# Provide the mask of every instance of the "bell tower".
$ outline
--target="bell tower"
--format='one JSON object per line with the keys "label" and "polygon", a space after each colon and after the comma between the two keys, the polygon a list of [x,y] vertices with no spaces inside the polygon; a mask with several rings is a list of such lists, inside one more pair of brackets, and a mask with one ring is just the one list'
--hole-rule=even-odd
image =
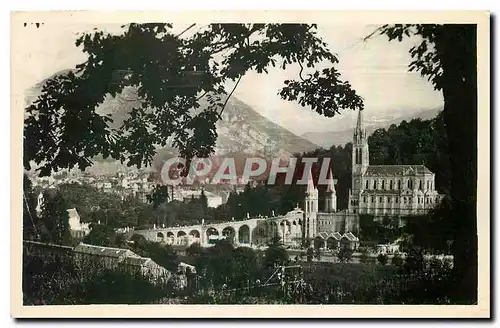
{"label": "bell tower", "polygon": [[317,223],[318,201],[318,191],[314,184],[312,173],[311,169],[309,172],[308,182],[305,197],[305,216],[303,228],[306,239],[314,238],[316,236],[317,228]]}
{"label": "bell tower", "polygon": [[337,210],[337,200],[335,186],[337,180],[334,180],[333,177],[331,170],[329,172],[327,190],[326,188],[325,197],[325,212],[329,213],[338,211]]}
{"label": "bell tower", "polygon": [[369,164],[369,150],[367,133],[363,125],[363,109],[358,111],[357,123],[354,131],[352,149],[352,182],[351,189],[349,192],[349,212],[354,213],[356,212],[359,205],[359,194],[362,188],[362,178]]}

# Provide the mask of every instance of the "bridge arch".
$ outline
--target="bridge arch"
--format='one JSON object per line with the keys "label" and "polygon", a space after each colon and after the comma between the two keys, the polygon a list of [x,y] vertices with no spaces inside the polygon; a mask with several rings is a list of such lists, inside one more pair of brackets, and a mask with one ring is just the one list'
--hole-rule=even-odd
{"label": "bridge arch", "polygon": [[215,244],[219,238],[220,237],[219,232],[216,228],[212,227],[208,227],[205,233],[206,233],[207,241],[210,244]]}
{"label": "bridge arch", "polygon": [[177,232],[177,243],[179,244],[183,244],[181,243],[186,242],[187,235],[185,231],[182,230]]}
{"label": "bridge arch", "polygon": [[250,229],[248,225],[247,224],[243,224],[245,225],[240,226],[238,230],[238,242],[242,244],[248,244],[251,242]]}
{"label": "bridge arch", "polygon": [[158,242],[163,242],[165,241],[165,237],[163,233],[162,232],[158,232],[156,238]]}
{"label": "bridge arch", "polygon": [[222,236],[223,236],[229,241],[234,244],[236,236],[236,231],[234,227],[230,226],[226,226],[222,231]]}
{"label": "bridge arch", "polygon": [[273,220],[269,222],[268,229],[269,236],[272,238],[278,235],[279,227],[277,222]]}
{"label": "bridge arch", "polygon": [[200,238],[200,231],[196,229],[194,229],[190,231],[189,234],[191,236],[196,238]]}
{"label": "bridge arch", "polygon": [[259,245],[257,246],[265,245],[268,243],[269,239],[268,228],[264,225],[259,225],[253,229],[251,233],[251,241],[253,245]]}

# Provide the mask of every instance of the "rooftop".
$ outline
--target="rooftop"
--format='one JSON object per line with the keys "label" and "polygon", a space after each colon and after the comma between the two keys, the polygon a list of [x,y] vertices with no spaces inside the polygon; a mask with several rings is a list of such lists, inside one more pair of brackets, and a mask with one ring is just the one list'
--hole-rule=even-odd
{"label": "rooftop", "polygon": [[108,247],[98,246],[81,243],[74,248],[74,253],[80,253],[97,255],[111,257],[116,257],[116,258],[128,256],[139,256],[128,249],[124,249]]}
{"label": "rooftop", "polygon": [[365,176],[402,176],[415,175],[434,174],[424,165],[369,165],[364,175]]}

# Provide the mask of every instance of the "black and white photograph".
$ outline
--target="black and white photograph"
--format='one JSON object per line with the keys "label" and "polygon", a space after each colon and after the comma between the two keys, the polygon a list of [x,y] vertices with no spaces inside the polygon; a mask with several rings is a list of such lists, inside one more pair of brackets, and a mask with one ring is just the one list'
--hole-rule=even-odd
{"label": "black and white photograph", "polygon": [[[284,12],[188,14],[133,14],[77,12],[12,13],[12,129],[20,132],[12,137],[12,176],[19,188],[12,191],[12,250],[12,315],[22,317],[55,306],[75,306],[83,316],[93,316],[78,306],[121,306],[123,316],[142,316],[136,305],[147,305],[168,317],[182,306],[188,318],[202,314],[188,311],[190,305],[209,305],[202,316],[236,316],[218,309],[219,305],[254,305],[248,313],[235,309],[242,318],[277,309],[266,316],[299,316],[292,306],[315,305],[301,315],[345,316],[337,305],[349,305],[352,317],[387,314],[384,306],[437,306],[418,314],[439,316],[456,305],[457,316],[490,317],[489,68],[489,14],[485,12],[412,13],[326,12],[297,15]],[[72,307],[48,316],[68,316]],[[364,311],[362,305],[378,305],[377,310]]]}

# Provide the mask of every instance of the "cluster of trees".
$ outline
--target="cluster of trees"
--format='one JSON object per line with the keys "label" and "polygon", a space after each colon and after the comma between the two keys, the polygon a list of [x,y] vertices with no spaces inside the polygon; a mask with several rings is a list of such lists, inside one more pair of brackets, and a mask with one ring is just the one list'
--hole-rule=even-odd
{"label": "cluster of trees", "polygon": [[118,228],[136,226],[151,223],[155,215],[160,215],[155,212],[152,207],[146,204],[136,197],[129,195],[124,198],[118,193],[107,193],[87,184],[79,184],[73,183],[71,184],[61,184],[58,188],[66,200],[69,208],[76,208],[83,222],[100,222],[114,228]]}
{"label": "cluster of trees", "polygon": [[69,223],[69,217],[67,203],[65,199],[59,191],[55,190],[50,190],[45,193],[45,200],[40,213],[37,213],[37,196],[34,191],[31,180],[24,174],[23,183],[23,239],[40,240],[44,242],[62,245],[71,245],[73,242],[70,232]]}
{"label": "cluster of trees", "polygon": [[381,221],[375,220],[373,216],[369,215],[360,215],[360,239],[367,244],[385,244],[392,243],[399,239],[399,243],[402,251],[408,250],[414,247],[420,247],[433,253],[451,254],[453,235],[453,223],[451,215],[450,202],[449,197],[445,197],[441,203],[434,209],[427,214],[421,215],[409,216],[404,218],[402,223],[398,217],[384,217]]}

